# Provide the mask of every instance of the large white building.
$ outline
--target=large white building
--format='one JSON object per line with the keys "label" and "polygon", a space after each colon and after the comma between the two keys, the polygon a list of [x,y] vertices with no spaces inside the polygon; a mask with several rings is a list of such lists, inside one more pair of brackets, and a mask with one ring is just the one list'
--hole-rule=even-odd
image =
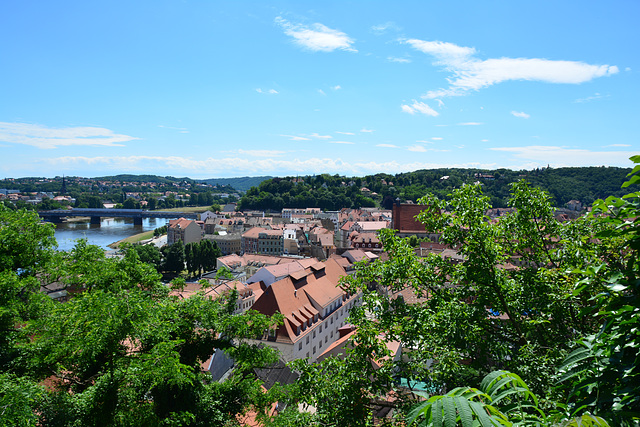
{"label": "large white building", "polygon": [[285,317],[284,324],[265,333],[262,342],[278,349],[281,353],[281,357],[285,362],[306,357],[313,361],[329,346],[339,338],[339,328],[344,325],[350,309],[360,302],[361,294],[349,295],[339,285],[340,278],[346,274],[344,269],[334,258],[323,262],[317,262],[306,268],[293,271],[283,278],[263,287],[263,293],[255,300],[252,309],[269,316],[279,312]]}

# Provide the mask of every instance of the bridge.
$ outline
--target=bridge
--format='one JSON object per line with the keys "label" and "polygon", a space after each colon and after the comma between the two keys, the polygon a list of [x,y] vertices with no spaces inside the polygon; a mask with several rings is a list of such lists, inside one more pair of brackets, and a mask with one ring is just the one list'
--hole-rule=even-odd
{"label": "bridge", "polygon": [[198,214],[194,213],[163,211],[149,211],[138,209],[117,209],[80,208],[76,209],[63,209],[44,211],[38,211],[40,217],[48,221],[56,223],[62,222],[62,219],[68,217],[90,217],[90,223],[99,225],[102,217],[110,217],[133,218],[134,225],[142,225],[143,218],[176,218],[197,219]]}

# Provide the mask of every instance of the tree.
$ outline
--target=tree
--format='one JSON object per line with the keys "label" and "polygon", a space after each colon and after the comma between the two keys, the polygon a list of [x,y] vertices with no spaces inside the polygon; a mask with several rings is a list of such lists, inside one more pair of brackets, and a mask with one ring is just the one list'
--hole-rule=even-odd
{"label": "tree", "polygon": [[[597,294],[592,314],[602,320],[602,328],[596,333],[587,335],[580,341],[579,346],[562,364],[559,382],[566,386],[569,408],[577,415],[586,409],[613,421],[617,425],[637,425],[640,415],[640,334],[638,327],[640,323],[640,225],[640,192],[634,192],[621,197],[612,197],[594,202],[593,211],[595,215],[605,215],[605,221],[612,226],[600,232],[597,237],[602,240],[622,240],[622,249],[614,252],[599,265],[584,269],[585,278],[578,284],[579,288],[596,286],[604,291]],[[624,187],[637,183],[640,179],[640,165],[636,165]],[[640,164],[640,156],[633,156],[631,160]]]}
{"label": "tree", "polygon": [[181,240],[178,240],[177,242],[169,246],[166,246],[164,252],[164,270],[175,273],[180,273],[185,267],[185,255],[184,246]]}
{"label": "tree", "polygon": [[156,246],[152,244],[146,245],[134,245],[133,247],[135,251],[136,251],[141,262],[152,265],[158,272],[162,266],[162,255],[160,251]]}
{"label": "tree", "polygon": [[[388,261],[377,261],[358,265],[355,275],[346,276],[343,284],[350,293],[363,292],[363,303],[351,310],[350,321],[358,327],[352,339],[359,351],[347,353],[343,364],[355,366],[374,359],[379,360],[387,354],[378,342],[383,336],[386,341],[398,341],[408,350],[400,361],[385,360],[380,369],[367,373],[368,383],[360,383],[345,375],[324,375],[321,367],[317,369],[316,389],[310,388],[308,399],[319,398],[331,388],[347,389],[353,395],[367,398],[351,402],[371,414],[370,402],[391,391],[390,378],[393,372],[409,380],[426,382],[443,391],[476,383],[496,368],[507,369],[522,378],[536,395],[551,396],[557,366],[569,352],[575,339],[598,329],[597,321],[583,318],[579,313],[590,304],[589,299],[600,291],[596,288],[584,288],[575,293],[575,285],[582,277],[578,270],[597,265],[616,243],[604,244],[592,239],[593,233],[605,227],[599,219],[585,218],[566,223],[555,221],[548,195],[520,181],[513,185],[509,205],[517,211],[495,223],[485,215],[490,206],[479,186],[465,186],[453,191],[448,202],[432,195],[421,199],[420,204],[431,207],[418,216],[429,231],[440,233],[442,242],[454,247],[458,255],[455,259],[445,259],[438,253],[420,259],[405,239],[396,238],[392,230],[383,230],[379,238],[390,256]],[[408,291],[424,298],[423,302],[410,304],[396,294],[400,291]],[[335,425],[348,425],[353,420],[336,418]],[[511,260],[520,264],[519,268],[508,267]],[[400,398],[397,403],[402,408],[405,403]]]}
{"label": "tree", "polygon": [[[0,425],[57,426],[88,425],[181,425],[202,426],[231,424],[236,422],[236,414],[243,413],[252,405],[270,405],[270,396],[262,393],[259,382],[252,373],[253,367],[274,363],[275,351],[246,343],[245,338],[257,338],[278,321],[253,312],[242,315],[233,315],[238,295],[233,292],[227,297],[213,299],[201,292],[187,299],[173,294],[159,281],[160,277],[149,265],[140,262],[137,250],[126,246],[123,259],[107,258],[101,249],[81,241],[71,252],[51,253],[50,227],[39,223],[37,216],[22,212],[7,211],[0,205],[0,234],[19,246],[34,249],[28,254],[12,251],[3,252],[0,279],[2,306],[0,313],[2,331],[0,377]],[[200,366],[210,356],[214,349],[223,350],[234,359],[236,368],[224,383],[211,382]],[[40,281],[51,279],[73,291],[67,303],[56,303],[39,291]],[[13,229],[24,232],[26,242],[22,245],[20,234],[13,234]],[[46,389],[38,384],[45,380],[48,385]]]}

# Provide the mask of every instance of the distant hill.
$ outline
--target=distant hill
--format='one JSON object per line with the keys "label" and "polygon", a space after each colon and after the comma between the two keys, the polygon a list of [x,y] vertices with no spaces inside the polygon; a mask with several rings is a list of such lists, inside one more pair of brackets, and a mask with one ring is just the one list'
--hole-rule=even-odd
{"label": "distant hill", "polygon": [[250,177],[228,178],[215,178],[200,180],[196,181],[210,184],[229,185],[235,189],[243,192],[248,190],[252,187],[258,186],[261,182],[273,178],[270,176],[262,176],[258,177]]}
{"label": "distant hill", "polygon": [[123,174],[111,176],[99,177],[92,178],[96,180],[107,181],[134,182],[155,182],[160,183],[187,182],[195,182],[196,180],[186,177],[180,178],[169,176],[161,177],[163,176],[149,175],[141,175]]}
{"label": "distant hill", "polygon": [[628,190],[620,188],[631,168],[612,167],[586,167],[566,168],[545,168],[525,171],[446,168],[417,171],[392,175],[383,173],[361,177],[350,177],[327,174],[266,179],[258,185],[247,190],[239,202],[239,210],[253,209],[279,211],[284,207],[298,208],[313,207],[329,210],[335,210],[345,207],[365,207],[382,206],[389,209],[397,199],[415,202],[429,192],[446,199],[451,191],[466,183],[478,183],[482,185],[483,194],[490,198],[493,208],[507,207],[511,183],[524,179],[534,186],[549,192],[556,207],[563,207],[571,200],[578,200],[585,206],[591,205],[595,199],[624,195]]}

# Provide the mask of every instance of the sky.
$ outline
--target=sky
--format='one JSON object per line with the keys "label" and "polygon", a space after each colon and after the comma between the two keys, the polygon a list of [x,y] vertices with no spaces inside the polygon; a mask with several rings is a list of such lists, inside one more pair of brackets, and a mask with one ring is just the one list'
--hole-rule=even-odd
{"label": "sky", "polygon": [[468,1],[272,1],[154,0],[38,1],[1,1],[0,7],[0,177],[104,176],[124,173],[199,178],[306,175],[323,173],[360,176],[382,172],[391,174],[439,167],[532,169],[537,167],[610,166],[632,167],[629,157],[640,153],[640,24],[639,0]]}

